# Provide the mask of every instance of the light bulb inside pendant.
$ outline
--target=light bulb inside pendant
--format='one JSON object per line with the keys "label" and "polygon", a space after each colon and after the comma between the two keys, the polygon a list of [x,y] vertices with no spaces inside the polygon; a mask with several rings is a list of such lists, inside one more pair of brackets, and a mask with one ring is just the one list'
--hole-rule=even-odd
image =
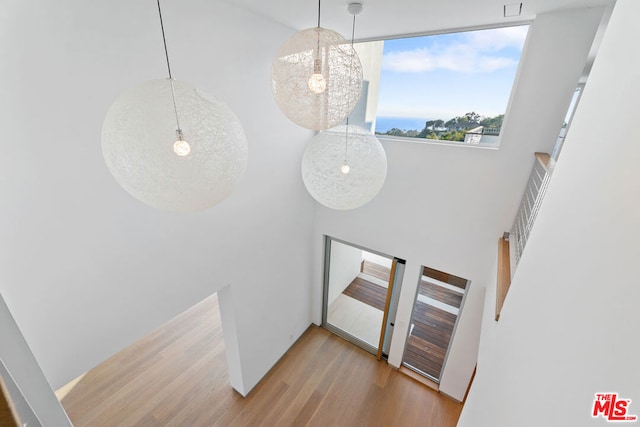
{"label": "light bulb inside pendant", "polygon": [[177,129],[176,132],[177,139],[173,146],[173,150],[175,154],[181,157],[188,156],[191,151],[190,145],[183,138],[183,134],[181,129]]}
{"label": "light bulb inside pendant", "polygon": [[322,28],[315,27],[298,32],[283,44],[276,54],[272,66],[272,80],[271,88],[277,105],[289,119],[300,126],[313,130],[322,130],[334,127],[343,122],[355,107],[360,97],[362,84],[362,66],[355,50],[345,39],[336,32]]}
{"label": "light bulb inside pendant", "polygon": [[182,140],[178,140],[173,144],[173,149],[175,154],[181,157],[184,157],[188,155],[191,151],[190,146],[187,141]]}
{"label": "light bulb inside pendant", "polygon": [[316,94],[322,94],[326,89],[326,80],[322,73],[322,63],[320,59],[316,59],[314,62],[314,72],[311,76],[308,81],[308,86],[311,91]]}
{"label": "light bulb inside pendant", "polygon": [[342,125],[317,134],[307,145],[303,156],[301,172],[305,186],[313,198],[320,203],[332,209],[345,210],[354,209],[364,205],[373,199],[379,192],[384,184],[387,170],[387,161],[384,149],[376,137],[364,128],[349,124],[348,128],[350,156],[344,157],[346,126]]}
{"label": "light bulb inside pendant", "polygon": [[326,80],[323,75],[318,73],[313,73],[308,81],[308,86],[311,92],[316,93],[314,94],[319,94],[323,93],[326,89]]}

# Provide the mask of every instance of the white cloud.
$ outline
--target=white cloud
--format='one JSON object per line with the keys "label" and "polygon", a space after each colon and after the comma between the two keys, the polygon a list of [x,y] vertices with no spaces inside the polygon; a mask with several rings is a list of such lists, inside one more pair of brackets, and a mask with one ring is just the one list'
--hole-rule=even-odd
{"label": "white cloud", "polygon": [[416,73],[426,72],[438,69],[460,72],[472,73],[477,72],[489,72],[517,65],[517,60],[504,54],[500,54],[501,50],[508,47],[522,47],[528,27],[512,27],[471,32],[466,34],[462,39],[452,44],[427,48],[420,48],[412,50],[391,52],[384,55],[383,60],[383,69],[397,72]]}
{"label": "white cloud", "polygon": [[476,51],[467,51],[463,49],[450,49],[440,52],[435,52],[424,48],[411,51],[393,52],[385,55],[383,59],[383,68],[390,71],[416,73],[432,71],[438,69],[460,72],[488,72],[517,65],[517,60],[504,56],[486,54]]}
{"label": "white cloud", "polygon": [[471,44],[478,49],[495,51],[510,47],[522,48],[528,31],[529,26],[518,26],[516,27],[508,27],[486,30],[472,32],[468,33],[468,38]]}

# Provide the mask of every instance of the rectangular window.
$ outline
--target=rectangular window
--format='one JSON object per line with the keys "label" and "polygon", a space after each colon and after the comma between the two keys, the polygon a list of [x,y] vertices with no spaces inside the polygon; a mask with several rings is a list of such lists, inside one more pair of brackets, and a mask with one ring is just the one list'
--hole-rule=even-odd
{"label": "rectangular window", "polygon": [[524,26],[519,26],[359,43],[355,46],[363,63],[364,79],[363,99],[350,118],[352,123],[362,125],[379,136],[401,137],[469,145],[497,147],[502,125],[528,28]]}

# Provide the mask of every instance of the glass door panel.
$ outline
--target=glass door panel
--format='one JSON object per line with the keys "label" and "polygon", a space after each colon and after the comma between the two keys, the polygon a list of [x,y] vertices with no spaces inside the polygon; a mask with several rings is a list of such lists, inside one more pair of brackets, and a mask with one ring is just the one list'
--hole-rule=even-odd
{"label": "glass door panel", "polygon": [[393,259],[334,239],[327,238],[326,242],[324,318],[323,323],[326,328],[377,355],[379,346],[385,310]]}
{"label": "glass door panel", "polygon": [[403,365],[417,372],[434,381],[439,382],[440,377],[463,302],[469,284],[468,280],[423,266],[422,272],[411,319],[411,323],[403,360]]}

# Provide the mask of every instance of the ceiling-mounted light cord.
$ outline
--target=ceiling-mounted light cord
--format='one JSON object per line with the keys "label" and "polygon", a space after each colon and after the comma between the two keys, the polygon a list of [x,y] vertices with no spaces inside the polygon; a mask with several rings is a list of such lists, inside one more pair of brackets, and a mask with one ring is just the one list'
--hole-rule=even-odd
{"label": "ceiling-mounted light cord", "polygon": [[157,3],[159,16],[161,28],[163,41],[166,60],[169,78],[172,79],[172,74],[171,72],[169,59],[166,40],[164,27],[163,24],[162,14],[161,11],[160,0],[157,0]]}
{"label": "ceiling-mounted light cord", "polygon": [[[318,0],[318,17],[317,36],[316,51],[316,55],[314,63],[314,74],[317,80],[321,80],[324,84],[324,80],[317,77],[322,75],[322,65],[320,45],[320,32],[321,0]],[[319,94],[323,92],[326,86],[326,84],[324,88],[321,83],[317,90],[315,91],[319,91]]]}
{"label": "ceiling-mounted light cord", "polygon": [[353,17],[352,30],[351,45],[353,48],[354,43],[355,31],[356,15],[354,13]]}
{"label": "ceiling-mounted light cord", "polygon": [[166,61],[171,90],[173,104],[176,122],[176,134],[179,140],[182,140],[183,134],[179,122],[176,100],[175,91],[171,70],[167,46],[165,33],[161,11],[160,0],[157,0],[157,4],[161,28],[165,54]]}
{"label": "ceiling-mounted light cord", "polygon": [[[349,126],[349,115],[346,119],[345,136],[345,145],[344,160],[342,168],[342,172],[346,174],[349,170],[347,156],[348,158],[348,148]],[[354,13],[353,16],[352,28],[351,47],[353,48],[355,33],[356,13]],[[349,87],[352,83],[353,63],[353,54],[351,58],[351,63],[349,71]]]}
{"label": "ceiling-mounted light cord", "polygon": [[346,166],[348,167],[347,155],[348,151],[348,147],[349,127],[349,118],[348,116],[346,120],[345,133],[345,143],[344,160],[342,168],[343,173],[347,173],[344,168]]}
{"label": "ceiling-mounted light cord", "polygon": [[[319,30],[317,34],[317,38],[316,63],[319,59],[320,53],[320,35]],[[318,11],[317,28],[320,29],[321,9],[321,0],[318,0]],[[314,72],[318,72],[320,71],[316,71]]]}

